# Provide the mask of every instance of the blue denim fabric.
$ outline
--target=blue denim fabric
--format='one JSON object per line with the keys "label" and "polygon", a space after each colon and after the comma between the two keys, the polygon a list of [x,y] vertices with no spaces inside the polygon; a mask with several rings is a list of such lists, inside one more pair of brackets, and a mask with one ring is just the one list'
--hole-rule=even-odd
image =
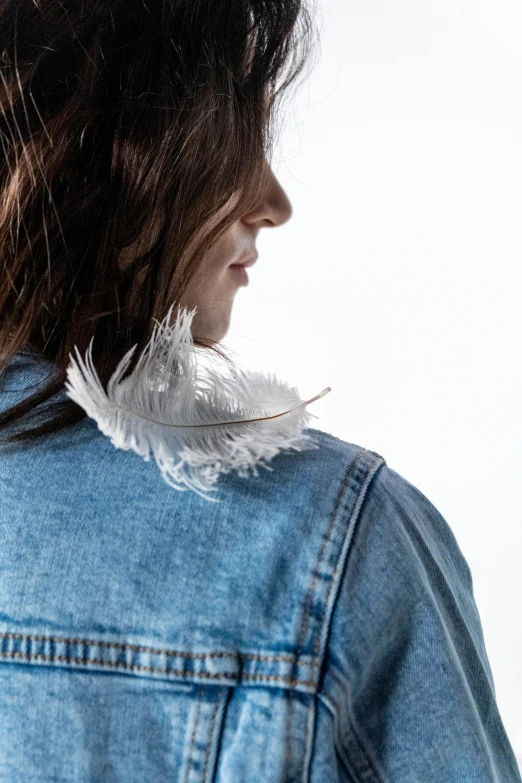
{"label": "blue denim fabric", "polygon": [[[274,470],[243,478],[231,473],[218,481],[220,503],[211,503],[190,491],[177,491],[165,483],[154,461],[148,463],[133,452],[116,449],[90,418],[30,445],[0,446],[0,780],[12,783],[52,781],[140,783],[281,783],[522,783],[498,710],[469,568],[448,524],[423,493],[387,465],[380,455],[317,430],[310,430],[320,449],[280,454],[270,463]],[[21,399],[46,371],[21,353],[0,379],[1,410]]]}

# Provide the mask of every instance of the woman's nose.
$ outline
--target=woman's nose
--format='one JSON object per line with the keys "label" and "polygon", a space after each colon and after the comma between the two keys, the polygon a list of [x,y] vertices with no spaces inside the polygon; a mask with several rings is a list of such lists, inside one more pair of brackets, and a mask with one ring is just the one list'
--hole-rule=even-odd
{"label": "woman's nose", "polygon": [[287,195],[270,167],[268,173],[269,185],[264,198],[255,209],[243,216],[242,220],[250,225],[255,225],[258,227],[273,227],[281,225],[287,222],[291,217],[293,212],[291,203]]}

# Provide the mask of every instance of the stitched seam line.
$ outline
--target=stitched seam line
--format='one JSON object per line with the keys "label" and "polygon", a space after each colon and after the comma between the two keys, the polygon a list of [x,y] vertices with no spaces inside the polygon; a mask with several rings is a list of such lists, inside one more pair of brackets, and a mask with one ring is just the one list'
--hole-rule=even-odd
{"label": "stitched seam line", "polygon": [[[231,658],[231,653],[223,652],[195,653],[157,648],[139,645],[84,638],[77,638],[22,634],[10,632],[0,632],[0,638],[11,639],[21,639],[35,641],[51,641],[115,648],[121,651],[128,650],[175,656],[192,659],[217,658]],[[295,655],[269,655],[241,653],[241,658],[245,659],[272,662],[282,662],[295,663]],[[313,661],[304,665],[314,668],[319,667],[319,662]]]}
{"label": "stitched seam line", "polygon": [[284,748],[285,751],[284,756],[283,774],[286,781],[287,775],[289,772],[288,779],[293,778],[293,772],[291,769],[291,754],[293,737],[291,736],[293,719],[293,693],[287,693],[285,697],[285,703],[287,703],[287,709],[285,719]]}
{"label": "stitched seam line", "polygon": [[[335,579],[339,569],[341,556],[342,554],[344,541],[343,541],[339,552],[339,556],[337,560],[329,582],[323,608],[320,626],[322,628],[329,600],[330,593],[335,582]],[[320,653],[321,634],[317,634],[316,643],[314,647],[314,655],[316,656]],[[376,461],[374,461],[370,467],[367,474],[372,471]],[[350,520],[353,512],[353,505],[350,514]],[[349,471],[348,477],[350,477],[353,471]],[[356,504],[358,498],[356,496],[355,502]],[[353,461],[355,466],[357,460]],[[366,453],[370,453],[368,450]]]}
{"label": "stitched seam line", "polygon": [[188,755],[186,771],[185,779],[184,783],[187,783],[189,776],[191,767],[193,763],[192,755],[195,739],[196,734],[199,721],[201,707],[201,703],[202,702],[198,701],[196,716],[192,733],[191,738],[190,746]]}
{"label": "stitched seam line", "polygon": [[205,782],[206,778],[206,773],[211,749],[213,737],[213,732],[215,720],[217,715],[220,703],[217,699],[212,713],[212,714],[209,726],[207,747],[205,757],[203,770],[202,775],[202,779],[203,783]]}
{"label": "stitched seam line", "polygon": [[201,677],[211,679],[218,679],[224,677],[228,677],[234,680],[273,681],[285,682],[292,686],[298,685],[309,686],[315,686],[315,680],[303,680],[285,676],[242,673],[241,678],[235,673],[226,672],[214,673],[192,671],[188,672],[181,670],[170,670],[165,668],[145,666],[140,664],[131,664],[123,662],[114,662],[101,659],[89,659],[71,656],[58,656],[39,654],[33,654],[11,651],[0,651],[0,658],[20,658],[26,660],[42,660],[52,662],[64,662],[81,664],[87,667],[91,665],[97,665],[130,670],[153,672],[182,677]]}
{"label": "stitched seam line", "polygon": [[[309,589],[304,613],[303,615],[297,647],[301,648],[308,628],[310,618],[315,586],[317,579],[318,571],[323,559],[325,550],[333,530],[337,518],[339,506],[344,495],[344,490],[358,463],[369,452],[366,450],[361,450],[351,464],[349,469],[345,475],[340,487],[336,500],[335,506],[330,518],[327,532],[324,538],[313,573],[313,579]],[[320,646],[321,632],[318,632],[314,647],[314,653],[316,656]],[[326,607],[326,603],[323,608],[323,619]],[[319,631],[322,627],[322,620],[319,626]]]}
{"label": "stitched seam line", "polygon": [[[355,728],[354,724],[350,715],[348,717],[352,732],[361,755],[362,766],[362,772],[366,778],[369,773],[377,783],[383,783],[382,779],[375,767],[371,759]],[[344,764],[348,767],[348,757],[345,748],[339,743],[337,750],[342,759]],[[334,708],[338,717],[340,714],[340,706],[334,697],[330,696],[328,697]]]}

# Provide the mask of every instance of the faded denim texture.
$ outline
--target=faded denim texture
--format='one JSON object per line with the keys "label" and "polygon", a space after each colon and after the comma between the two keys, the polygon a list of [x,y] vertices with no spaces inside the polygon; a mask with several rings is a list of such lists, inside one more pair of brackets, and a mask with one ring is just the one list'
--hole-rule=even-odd
{"label": "faded denim texture", "polygon": [[[447,522],[422,492],[388,466],[381,455],[318,430],[309,430],[321,449],[279,455],[256,477],[224,476],[217,483],[220,505],[167,486],[154,462],[115,448],[91,418],[27,446],[0,446],[0,781],[14,783],[53,781],[83,783],[291,783],[522,783],[500,716],[468,565]],[[22,398],[43,374],[43,367],[21,353],[0,380],[0,410]]]}

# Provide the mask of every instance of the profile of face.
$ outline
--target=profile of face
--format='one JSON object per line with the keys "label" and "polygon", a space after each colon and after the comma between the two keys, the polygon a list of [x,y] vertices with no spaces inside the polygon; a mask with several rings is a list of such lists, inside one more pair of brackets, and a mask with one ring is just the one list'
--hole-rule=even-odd
{"label": "profile of face", "polygon": [[[205,256],[199,270],[180,299],[179,304],[189,310],[197,309],[192,322],[192,338],[203,337],[214,342],[222,340],[229,328],[232,307],[235,295],[241,286],[245,284],[240,273],[231,266],[242,263],[256,254],[255,242],[260,230],[266,227],[277,227],[288,221],[292,215],[292,206],[285,192],[270,168],[269,173],[269,184],[263,200],[254,209],[231,224],[211,247]],[[126,257],[135,245],[123,250],[120,259],[120,264],[124,265]],[[222,216],[220,212],[213,219],[217,221]],[[228,204],[223,209],[230,208]]]}

